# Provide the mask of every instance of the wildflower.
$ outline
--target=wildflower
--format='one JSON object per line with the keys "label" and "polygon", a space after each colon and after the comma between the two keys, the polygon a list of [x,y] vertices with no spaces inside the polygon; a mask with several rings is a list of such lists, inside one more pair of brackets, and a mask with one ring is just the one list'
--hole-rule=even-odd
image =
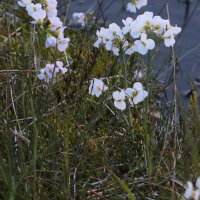
{"label": "wildflower", "polygon": [[141,9],[140,8],[147,5],[147,0],[136,0],[136,5],[137,9]]}
{"label": "wildflower", "polygon": [[93,46],[99,48],[99,46],[103,39],[102,38],[100,34],[100,32],[101,31],[97,30],[96,34],[98,38],[98,39],[94,44]]}
{"label": "wildflower", "polygon": [[49,76],[49,69],[47,68],[43,68],[45,69],[41,69],[40,72],[41,74],[38,75],[38,77],[41,81],[42,80],[44,79],[45,82],[49,82],[50,77]]}
{"label": "wildflower", "polygon": [[45,44],[46,48],[48,48],[50,46],[56,46],[56,38],[55,37],[48,33],[47,36],[47,38]]}
{"label": "wildflower", "polygon": [[99,32],[98,30],[97,30],[96,34],[98,38],[98,39],[94,44],[95,47],[99,48],[100,43],[103,42],[105,45],[106,43],[106,42],[111,40],[114,39],[114,35],[113,37],[111,30],[110,29],[106,29],[102,27]]}
{"label": "wildflower", "polygon": [[81,24],[81,26],[85,26],[85,14],[83,13],[73,13],[73,19],[77,19],[77,22]]}
{"label": "wildflower", "polygon": [[94,95],[96,95],[98,98],[101,94],[103,90],[104,91],[108,89],[108,87],[104,85],[103,81],[95,78],[94,77],[93,82],[92,80],[89,88],[89,94]]}
{"label": "wildflower", "polygon": [[131,1],[133,2],[127,4],[127,10],[131,12],[135,12],[136,14],[136,7],[135,0]]}
{"label": "wildflower", "polygon": [[146,32],[143,27],[143,24],[138,22],[139,21],[134,21],[134,25],[133,23],[131,27],[132,27],[131,33],[130,31],[130,35],[134,38],[137,38],[141,36],[142,33],[146,33]]}
{"label": "wildflower", "polygon": [[132,12],[136,12],[136,8],[139,9],[144,6],[147,5],[147,0],[132,0],[132,2],[130,3],[128,3],[127,8],[128,11]]}
{"label": "wildflower", "polygon": [[147,35],[143,33],[141,36],[141,40],[137,40],[133,43],[137,46],[137,50],[140,54],[144,55],[149,51],[147,50],[151,50],[154,49],[155,45],[155,42],[151,39],[147,39]]}
{"label": "wildflower", "polygon": [[148,95],[148,92],[144,90],[143,91],[143,87],[141,83],[140,82],[136,82],[135,84],[134,82],[133,88],[127,88],[125,91],[126,95],[130,98],[129,101],[131,104],[135,103],[133,104],[138,104],[138,103],[143,101]]}
{"label": "wildflower", "polygon": [[115,107],[121,110],[125,110],[126,106],[126,104],[124,100],[125,100],[125,92],[124,91],[118,92],[120,91],[117,91],[113,92],[113,97],[115,101],[114,102]]}
{"label": "wildflower", "polygon": [[135,44],[131,44],[130,48],[125,51],[125,55],[126,54],[132,55],[135,51],[137,51],[136,45]]}
{"label": "wildflower", "polygon": [[63,67],[63,62],[61,61],[56,61],[56,64],[60,70],[62,74],[65,74],[68,70],[68,69]]}
{"label": "wildflower", "polygon": [[57,0],[47,0],[46,5],[52,7],[56,8],[57,6]]}
{"label": "wildflower", "polygon": [[150,29],[151,29],[151,28],[153,21],[153,12],[149,12],[147,11],[143,14],[138,16],[136,19],[137,22],[142,25],[142,29],[146,31]]}
{"label": "wildflower", "polygon": [[27,10],[29,15],[32,16],[33,13],[42,9],[42,5],[40,3],[34,4],[32,3],[26,6],[26,10]]}
{"label": "wildflower", "polygon": [[45,11],[41,9],[42,10],[39,10],[33,13],[32,16],[32,17],[36,20],[31,22],[31,23],[35,24],[39,24],[42,25],[44,21],[44,19],[46,16],[46,12]]}
{"label": "wildflower", "polygon": [[62,38],[57,42],[58,46],[58,50],[61,52],[64,52],[68,46],[69,44],[70,39],[68,38]]}
{"label": "wildflower", "polygon": [[122,29],[122,31],[124,35],[128,33],[129,32],[130,33],[135,25],[136,21],[133,21],[133,19],[129,17],[128,16],[126,20],[122,20],[123,24],[125,25]]}
{"label": "wildflower", "polygon": [[55,30],[62,27],[62,20],[61,22],[60,18],[56,17],[53,17],[49,19],[50,23],[49,27],[51,28],[51,31],[57,31]]}
{"label": "wildflower", "polygon": [[168,30],[163,34],[162,38],[164,41],[165,46],[168,47],[173,46],[175,44],[175,40],[173,35],[173,31],[174,30],[170,29]]}
{"label": "wildflower", "polygon": [[159,35],[164,33],[166,28],[169,24],[169,20],[164,20],[159,16],[154,16],[152,23],[154,32]]}
{"label": "wildflower", "polygon": [[31,4],[31,0],[22,0],[18,1],[18,4],[23,7],[25,7],[30,4]]}
{"label": "wildflower", "polygon": [[48,6],[43,9],[47,12],[47,16],[49,20],[50,19],[57,16],[57,11],[56,7],[50,6]]}
{"label": "wildflower", "polygon": [[187,184],[188,186],[186,190],[184,195],[186,199],[193,198],[196,200],[198,200],[200,195],[199,188],[197,189],[199,190],[195,190],[194,191],[192,182],[188,181]]}
{"label": "wildflower", "polygon": [[53,65],[55,64],[47,64],[45,68],[46,69],[50,71],[48,71],[49,73],[48,74],[51,79],[52,77],[57,75],[55,74],[60,70],[58,68]]}
{"label": "wildflower", "polygon": [[113,23],[109,25],[109,29],[114,37],[122,35],[122,31],[120,27],[115,23]]}

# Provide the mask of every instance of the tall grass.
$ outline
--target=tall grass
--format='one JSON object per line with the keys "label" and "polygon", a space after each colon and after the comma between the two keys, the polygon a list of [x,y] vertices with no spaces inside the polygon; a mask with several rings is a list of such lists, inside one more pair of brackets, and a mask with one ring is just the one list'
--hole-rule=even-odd
{"label": "tall grass", "polygon": [[[166,83],[162,83],[157,80],[155,74],[159,69],[164,70],[171,65],[175,67],[176,54],[161,66],[156,66],[153,61],[158,48],[148,54],[148,58],[144,59],[137,52],[129,57],[123,56],[117,57],[105,49],[99,49],[92,47],[96,39],[94,32],[97,28],[98,20],[92,21],[93,14],[88,15],[88,26],[78,31],[68,26],[67,35],[71,40],[71,44],[66,53],[71,59],[70,70],[65,74],[51,80],[48,85],[37,78],[40,69],[48,62],[55,63],[56,60],[61,60],[66,64],[65,55],[59,53],[52,48],[46,49],[44,45],[44,35],[40,32],[36,33],[30,23],[30,19],[23,9],[15,6],[14,2],[6,1],[1,4],[0,61],[0,111],[0,199],[10,200],[29,199],[55,200],[64,199],[160,199],[169,198],[183,199],[186,180],[195,180],[199,173],[199,134],[200,126],[197,97],[194,91],[191,96],[189,109],[182,107],[178,100],[179,95],[178,91],[174,94],[177,98],[176,108],[173,103],[169,103],[164,96],[164,91],[176,76],[176,72]],[[131,106],[123,112],[116,109],[109,92],[105,92],[100,98],[95,97],[88,94],[88,88],[91,80],[95,77],[102,78],[113,90],[130,86],[137,80],[133,78],[136,69],[145,70],[146,74],[141,80],[149,94],[145,101],[135,106]],[[93,15],[98,19],[104,14],[100,5]],[[9,13],[10,19],[6,13]]]}

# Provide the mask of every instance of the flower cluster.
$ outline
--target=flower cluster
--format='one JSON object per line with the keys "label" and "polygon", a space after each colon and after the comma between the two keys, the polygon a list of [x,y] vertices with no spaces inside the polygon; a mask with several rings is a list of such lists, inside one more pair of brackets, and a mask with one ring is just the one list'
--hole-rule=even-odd
{"label": "flower cluster", "polygon": [[41,69],[40,72],[41,74],[38,75],[38,78],[41,80],[45,79],[44,80],[45,82],[49,82],[49,81],[52,77],[56,76],[56,74],[60,71],[61,74],[64,74],[69,70],[65,67],[63,67],[63,62],[61,61],[56,61],[56,66],[53,64],[47,64],[45,68]]}
{"label": "flower cluster", "polygon": [[[45,23],[49,23],[48,27],[45,31],[47,37],[46,39],[45,46],[46,48],[53,47],[57,46],[57,48],[60,52],[64,52],[65,54],[65,51],[69,44],[70,40],[69,38],[64,38],[64,31],[66,27],[64,27],[62,22],[58,16],[57,18],[57,1],[55,0],[43,0],[39,3],[35,4],[30,1],[32,0],[20,0],[22,1],[18,1],[18,4],[23,7],[26,7],[26,9],[29,15],[35,20],[30,23],[37,25],[36,24],[40,25],[40,28],[42,28],[44,24]],[[52,67],[53,65],[48,64],[45,68],[40,70],[41,74],[37,76],[39,79],[43,79],[47,81],[58,72],[57,68],[53,69],[51,69],[55,67]],[[61,72],[64,72],[62,68],[63,64],[62,64],[61,68]],[[51,72],[54,71],[54,74]]]}
{"label": "flower cluster", "polygon": [[[125,20],[121,20],[125,26],[121,29],[117,24],[113,23],[109,25],[109,28],[101,28],[100,31],[98,29],[96,35],[98,36],[98,40],[94,44],[95,47],[99,48],[100,44],[104,44],[108,51],[112,50],[115,56],[119,55],[120,46],[124,51],[125,49],[125,53],[130,55],[136,52],[140,53],[141,55],[145,55],[149,50],[153,50],[155,47],[155,42],[152,38],[154,32],[159,38],[163,39],[166,47],[174,46],[175,42],[174,36],[181,32],[181,28],[176,26],[170,26],[169,20],[165,20],[158,16],[153,17],[153,13],[148,11],[143,14],[136,17],[136,21],[129,17]],[[127,41],[128,36],[131,36],[132,41]],[[151,36],[151,38],[147,37]]]}
{"label": "flower cluster", "polygon": [[198,200],[200,195],[200,177],[198,177],[196,183],[196,189],[197,187],[196,191],[193,187],[193,185],[191,181],[188,181],[187,184],[188,186],[186,190],[184,195],[186,199],[188,199],[192,198],[196,200]]}
{"label": "flower cluster", "polygon": [[95,47],[99,48],[99,46],[102,42],[105,45],[107,50],[110,51],[112,50],[115,55],[118,56],[119,56],[120,44],[122,45],[122,48],[126,48],[124,47],[128,46],[128,42],[125,39],[122,33],[122,31],[120,27],[117,24],[114,23],[110,24],[108,29],[104,28],[101,28],[99,32],[98,29],[96,34],[98,38],[98,39],[94,44]]}
{"label": "flower cluster", "polygon": [[128,3],[127,6],[127,10],[131,12],[135,12],[136,14],[136,8],[139,9],[142,7],[147,5],[147,0],[132,0],[132,2]]}
{"label": "flower cluster", "polygon": [[[140,82],[136,82],[135,84],[134,82],[133,88],[128,88],[124,91],[125,90],[117,91],[113,92],[114,103],[115,107],[121,110],[124,110],[126,107],[125,99],[128,98],[131,105],[135,105],[142,101],[148,96],[148,92],[144,90],[142,85]],[[108,88],[108,87],[104,85],[103,81],[98,79],[94,78],[90,85],[89,90],[89,94],[94,95],[96,95],[98,98],[102,93],[102,92],[107,90]]]}

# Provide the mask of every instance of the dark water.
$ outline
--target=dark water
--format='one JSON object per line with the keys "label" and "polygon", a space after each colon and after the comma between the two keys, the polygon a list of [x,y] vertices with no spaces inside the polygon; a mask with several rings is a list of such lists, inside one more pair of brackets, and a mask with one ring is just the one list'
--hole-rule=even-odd
{"label": "dark water", "polygon": [[[187,0],[168,0],[170,19],[171,24],[176,24],[180,27],[185,27],[181,34],[176,37],[177,41],[175,48],[175,57],[179,59],[184,56],[179,62],[180,72],[178,76],[178,84],[180,87],[184,100],[184,104],[187,105],[189,101],[188,93],[191,91],[191,86],[189,81],[188,76],[193,80],[196,87],[200,92],[200,82],[196,81],[200,78],[200,46],[185,56],[184,55],[200,44],[200,0],[195,0],[191,1]],[[126,9],[121,10],[123,2],[123,0],[115,0],[109,8],[105,11],[104,16],[107,20],[106,19],[107,24],[108,24],[114,21],[116,23],[121,27],[123,27],[122,19],[124,19],[129,16],[135,18],[136,14],[126,11]],[[98,5],[97,0],[75,0],[71,2],[71,6],[69,10],[68,17],[72,17],[73,12],[87,12],[90,7],[94,12]],[[156,16],[160,11],[166,2],[165,0],[148,0],[148,5],[138,10],[137,15],[145,12],[146,11],[152,11]],[[154,63],[155,66],[162,63],[167,59],[170,52],[170,48],[165,47],[162,45]],[[167,20],[167,11],[166,6],[159,15],[163,18]],[[103,5],[103,9],[104,9],[114,0],[105,0]],[[170,100],[173,88],[173,87],[169,85],[168,91],[167,92]],[[166,73],[158,79],[161,81],[165,79]],[[114,17],[121,11],[119,15],[116,19]],[[98,0],[99,4],[103,0]],[[62,10],[64,9],[62,6]]]}

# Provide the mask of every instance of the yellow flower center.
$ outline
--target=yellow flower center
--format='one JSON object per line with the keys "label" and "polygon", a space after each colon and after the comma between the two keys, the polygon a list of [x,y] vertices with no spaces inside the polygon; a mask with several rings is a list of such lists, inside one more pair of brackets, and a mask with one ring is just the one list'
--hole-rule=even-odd
{"label": "yellow flower center", "polygon": [[45,70],[44,75],[47,76],[48,76],[47,72]]}
{"label": "yellow flower center", "polygon": [[33,7],[33,10],[36,11],[36,9],[37,8]]}
{"label": "yellow flower center", "polygon": [[102,91],[102,88],[99,86],[97,86],[97,89],[100,91]]}
{"label": "yellow flower center", "polygon": [[137,90],[132,92],[132,96],[135,97],[139,94],[140,91]]}

